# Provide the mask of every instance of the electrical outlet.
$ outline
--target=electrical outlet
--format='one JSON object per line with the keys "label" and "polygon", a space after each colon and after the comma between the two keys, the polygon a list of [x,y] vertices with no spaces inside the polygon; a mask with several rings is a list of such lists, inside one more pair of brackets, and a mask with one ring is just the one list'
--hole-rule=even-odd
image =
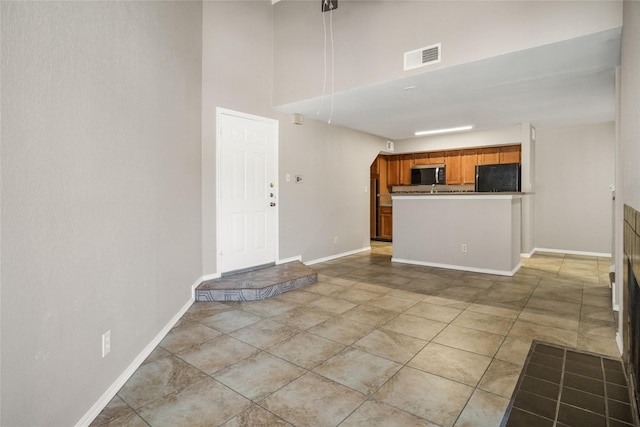
{"label": "electrical outlet", "polygon": [[295,175],[295,183],[299,184],[303,182],[303,180],[304,180],[302,175]]}
{"label": "electrical outlet", "polygon": [[464,242],[461,246],[461,251],[464,253],[468,252],[467,251],[467,244],[464,244]]}
{"label": "electrical outlet", "polygon": [[102,357],[104,358],[110,352],[111,348],[111,331],[109,330],[102,335]]}

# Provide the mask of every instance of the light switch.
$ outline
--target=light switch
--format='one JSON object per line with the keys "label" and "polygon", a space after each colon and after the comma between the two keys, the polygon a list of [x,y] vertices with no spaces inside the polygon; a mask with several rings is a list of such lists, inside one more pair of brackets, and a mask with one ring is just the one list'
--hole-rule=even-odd
{"label": "light switch", "polygon": [[285,176],[285,180],[286,182],[290,182],[291,180],[291,176],[288,172]]}

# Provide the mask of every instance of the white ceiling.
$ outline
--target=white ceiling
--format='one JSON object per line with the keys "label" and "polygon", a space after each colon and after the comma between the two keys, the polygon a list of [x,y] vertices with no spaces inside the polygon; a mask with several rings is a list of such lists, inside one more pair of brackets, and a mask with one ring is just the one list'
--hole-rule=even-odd
{"label": "white ceiling", "polygon": [[[414,137],[414,131],[473,125],[475,129],[509,126],[528,121],[537,127],[603,122],[615,120],[615,69],[620,63],[621,28],[617,28],[587,36],[443,69],[428,72],[428,65],[423,73],[396,80],[337,93],[333,97],[334,110],[331,123],[395,140]],[[326,95],[323,103],[321,97],[279,106],[280,111],[305,115],[309,119],[329,120],[331,96]],[[415,86],[415,90],[404,90],[410,86]],[[321,104],[323,111],[318,115]]]}

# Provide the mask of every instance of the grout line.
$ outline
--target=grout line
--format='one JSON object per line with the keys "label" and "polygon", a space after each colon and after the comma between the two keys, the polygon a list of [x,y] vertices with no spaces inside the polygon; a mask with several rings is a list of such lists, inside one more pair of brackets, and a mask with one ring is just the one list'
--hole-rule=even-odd
{"label": "grout line", "polygon": [[[537,278],[536,284],[532,287],[522,307],[512,308],[513,311],[518,310],[517,316],[514,319],[500,316],[495,316],[512,322],[505,333],[498,333],[456,325],[452,324],[465,312],[491,316],[496,315],[469,310],[469,307],[484,293],[481,292],[474,296],[463,309],[455,308],[460,311],[448,322],[442,322],[435,320],[425,318],[421,316],[415,316],[421,319],[437,322],[444,323],[443,329],[427,340],[409,335],[399,332],[392,332],[426,342],[404,363],[400,363],[385,356],[380,356],[358,348],[354,346],[357,341],[376,331],[382,330],[384,326],[393,321],[421,302],[428,302],[423,300],[430,296],[437,296],[438,292],[428,293],[409,291],[424,298],[401,311],[390,310],[395,313],[395,315],[377,326],[365,323],[372,328],[371,330],[358,339],[348,344],[344,344],[329,338],[326,338],[309,331],[309,329],[321,325],[334,318],[345,313],[332,313],[332,317],[309,328],[302,329],[283,323],[283,325],[297,330],[298,332],[287,339],[287,340],[303,333],[307,333],[339,344],[344,347],[338,352],[308,369],[295,363],[279,357],[269,352],[268,349],[286,341],[284,340],[263,349],[249,343],[245,343],[259,350],[256,354],[265,353],[302,368],[305,372],[285,384],[277,390],[272,391],[255,402],[251,399],[252,404],[247,410],[240,412],[243,413],[250,409],[255,405],[264,409],[260,404],[263,400],[277,392],[308,373],[313,373],[327,379],[332,382],[356,391],[367,398],[337,424],[341,424],[368,401],[373,401],[373,397],[383,387],[399,374],[399,372],[405,368],[417,369],[423,372],[421,369],[408,366],[418,355],[450,326],[456,326],[476,331],[491,333],[502,337],[497,349],[490,358],[490,361],[474,387],[467,384],[429,372],[426,373],[472,388],[471,393],[465,403],[456,417],[457,421],[471,401],[471,399],[478,389],[480,384],[494,362],[502,359],[496,359],[496,356],[510,335],[517,321],[521,320],[521,315],[523,311],[529,303],[534,293],[539,287],[543,280],[549,276],[541,275],[543,276],[532,276]],[[350,349],[356,349],[384,359],[392,361],[401,365],[398,370],[385,381],[374,391],[366,395],[350,387],[316,373],[312,371],[319,366],[337,355]],[[350,283],[335,284],[329,281],[341,278],[338,276],[331,276],[324,273],[331,273],[331,267],[320,269],[318,282],[328,280],[331,285],[335,286],[339,286],[344,289],[349,288],[355,284],[368,282],[367,275],[374,271],[367,272],[368,269],[374,270],[380,267],[385,267],[388,263],[389,254],[383,254],[380,260],[368,261],[363,254],[359,254],[347,257],[340,263],[335,261],[327,262],[326,265],[330,265],[342,269],[343,264],[350,263],[349,270],[346,274],[352,277],[354,273],[362,272],[362,278],[358,279],[348,279]],[[318,298],[336,298],[356,305],[349,310],[353,310],[361,306],[368,306],[383,309],[385,307],[380,307],[370,304],[371,300],[356,302],[342,299],[338,296],[341,291],[337,291],[335,295],[316,294]],[[215,315],[230,310],[239,310],[248,313],[255,314],[263,320],[270,319],[282,313],[268,314],[257,314],[247,310],[241,305],[227,305],[228,309],[222,310],[211,315]],[[412,269],[412,272],[424,271],[425,273],[403,277],[407,279],[407,284],[420,279],[423,274],[438,274],[438,269],[429,268],[424,270]],[[384,284],[372,283],[368,283],[372,286],[377,286],[386,288],[388,289],[372,299],[384,296],[394,297],[390,294],[393,290],[402,289],[402,286],[385,286]],[[226,332],[221,331],[211,326],[203,323],[199,320],[188,318],[191,320],[215,330],[222,332],[220,336],[204,342],[208,342],[223,336],[227,336],[236,339],[229,334],[236,331]],[[562,386],[564,379],[564,366],[566,363],[566,349],[563,361],[563,369],[556,412],[556,419],[559,411],[560,399],[562,391]],[[453,276],[447,275],[443,279],[447,283],[468,277],[464,272]],[[581,282],[582,286],[581,305],[579,317],[578,332],[580,327],[581,317],[584,306],[582,302],[584,297],[585,284]],[[490,287],[483,291],[488,291],[493,286],[498,283],[510,283],[502,280],[494,280]],[[303,307],[307,304],[293,301],[285,301],[288,303],[295,304],[296,307]],[[422,419],[427,419],[400,408],[396,409]],[[472,351],[452,347],[447,345],[448,347],[475,354],[480,354]],[[476,288],[463,281],[460,286]],[[238,363],[247,358],[229,364],[225,369]],[[557,278],[561,268],[558,268],[555,276],[550,276]],[[440,307],[453,308],[445,305],[433,304]],[[504,397],[488,391],[485,392],[503,398]],[[395,271],[391,270],[387,274],[393,276]],[[440,297],[455,300],[455,296],[451,297]],[[357,320],[347,319],[357,323],[363,323]],[[178,357],[174,352],[168,352],[173,356]],[[204,373],[209,377],[215,379],[214,376]],[[275,416],[279,418],[283,418],[267,410]],[[226,387],[235,391],[234,389],[222,383]],[[183,317],[189,317],[186,312]],[[519,371],[524,370],[524,364]],[[357,288],[366,291],[370,291],[367,289]],[[386,402],[384,404],[395,407]],[[305,288],[301,288],[300,291],[305,291]],[[232,418],[241,414],[235,414]],[[194,365],[188,364],[196,369]],[[488,357],[485,354],[480,356]],[[525,284],[529,287],[529,282]],[[520,339],[525,339],[518,337],[514,337]],[[251,326],[250,324],[243,327]],[[513,362],[503,361],[507,363]]]}
{"label": "grout line", "polygon": [[607,384],[607,380],[604,363],[604,359],[600,357],[600,365],[603,377],[603,389],[604,389],[603,393],[605,412],[605,416],[606,426],[609,427],[610,425],[609,409],[608,398]]}
{"label": "grout line", "polygon": [[558,419],[561,402],[562,394],[563,390],[564,380],[566,369],[567,352],[565,348],[563,351],[563,362],[561,371],[561,375],[557,400],[554,422],[558,423]]}

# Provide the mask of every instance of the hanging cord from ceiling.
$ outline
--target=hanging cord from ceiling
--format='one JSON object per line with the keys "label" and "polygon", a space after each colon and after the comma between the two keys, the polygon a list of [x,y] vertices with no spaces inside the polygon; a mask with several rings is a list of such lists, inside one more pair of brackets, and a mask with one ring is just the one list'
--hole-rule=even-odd
{"label": "hanging cord from ceiling", "polygon": [[331,105],[330,114],[328,122],[330,124],[333,117],[334,107],[334,86],[335,64],[334,46],[333,27],[332,21],[333,11],[333,3],[330,2],[330,13],[329,11],[330,19],[330,27],[331,49]]}
{"label": "hanging cord from ceiling", "polygon": [[324,98],[326,89],[327,71],[327,62],[326,58],[327,52],[327,37],[326,24],[325,15],[326,14],[322,13],[323,22],[324,38],[324,48],[323,53],[324,69],[323,86],[322,90],[321,103],[319,108],[317,112],[317,116],[319,116],[324,106]]}
{"label": "hanging cord from ceiling", "polygon": [[[324,4],[329,10],[329,14],[330,18],[329,21],[331,48],[331,96],[330,113],[328,121],[329,125],[332,120],[334,108],[334,77],[335,73],[334,60],[335,57],[334,52],[334,47],[333,28],[332,17],[334,6],[332,1],[324,0]],[[325,15],[322,12],[323,20],[324,42],[323,57],[324,63],[323,86],[320,107],[317,112],[318,117],[324,107],[327,78],[327,32]]]}

